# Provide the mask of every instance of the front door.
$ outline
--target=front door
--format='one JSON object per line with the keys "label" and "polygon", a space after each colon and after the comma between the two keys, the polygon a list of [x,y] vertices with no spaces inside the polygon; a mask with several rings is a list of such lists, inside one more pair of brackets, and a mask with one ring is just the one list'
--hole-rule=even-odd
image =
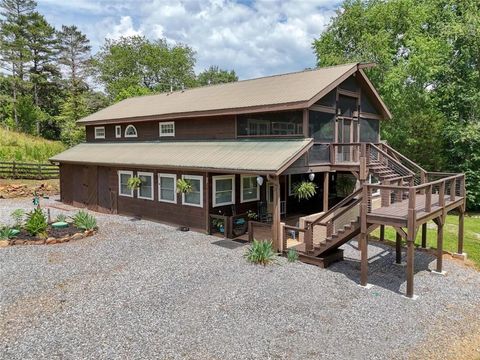
{"label": "front door", "polygon": [[[358,129],[356,121],[346,118],[340,118],[337,122],[337,142],[339,143],[350,144],[357,141],[357,136],[356,136]],[[343,145],[345,146],[339,146],[337,154],[337,161],[342,162],[349,162],[353,160],[353,158],[355,147],[353,146]]]}

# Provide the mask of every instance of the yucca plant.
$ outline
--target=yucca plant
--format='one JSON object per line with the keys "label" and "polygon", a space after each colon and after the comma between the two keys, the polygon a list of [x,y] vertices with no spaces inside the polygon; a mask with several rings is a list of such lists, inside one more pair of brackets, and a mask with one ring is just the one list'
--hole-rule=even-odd
{"label": "yucca plant", "polygon": [[35,236],[40,235],[44,235],[47,229],[48,225],[46,216],[40,208],[36,208],[31,212],[27,216],[27,220],[25,224],[25,229],[30,235]]}
{"label": "yucca plant", "polygon": [[254,264],[261,264],[265,266],[274,262],[275,262],[277,255],[273,249],[273,245],[271,241],[259,241],[254,239],[250,247],[246,250],[245,257],[248,261]]}
{"label": "yucca plant", "polygon": [[95,217],[86,212],[87,211],[80,210],[72,217],[74,225],[78,228],[84,230],[93,230],[97,228],[97,225]]}
{"label": "yucca plant", "polygon": [[298,260],[299,256],[298,252],[297,251],[293,249],[289,249],[287,253],[287,258],[288,262],[296,262]]}
{"label": "yucca plant", "polygon": [[317,185],[316,184],[312,182],[302,181],[302,182],[294,184],[293,191],[294,196],[299,200],[305,199],[306,200],[310,199],[312,197],[316,194]]}
{"label": "yucca plant", "polygon": [[58,214],[55,221],[58,222],[66,222],[67,218],[68,217],[64,214]]}
{"label": "yucca plant", "polygon": [[9,227],[3,227],[5,228],[0,228],[0,240],[7,240],[13,238],[14,234],[13,230]]}

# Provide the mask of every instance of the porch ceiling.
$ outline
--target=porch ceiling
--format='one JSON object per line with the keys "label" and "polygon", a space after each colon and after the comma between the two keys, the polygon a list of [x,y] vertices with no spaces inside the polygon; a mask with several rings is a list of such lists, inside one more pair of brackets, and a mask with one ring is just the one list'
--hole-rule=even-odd
{"label": "porch ceiling", "polygon": [[312,145],[312,139],[286,139],[284,140],[264,140],[198,141],[115,143],[88,143],[80,144],[51,158],[50,161],[61,163],[85,164],[113,166],[150,167],[180,169],[191,169],[228,172],[238,172],[268,174],[278,174],[307,151]]}

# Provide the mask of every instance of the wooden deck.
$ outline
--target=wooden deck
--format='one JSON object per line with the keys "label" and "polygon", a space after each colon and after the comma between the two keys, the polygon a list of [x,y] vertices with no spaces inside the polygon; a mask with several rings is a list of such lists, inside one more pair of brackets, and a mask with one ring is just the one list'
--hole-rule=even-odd
{"label": "wooden deck", "polygon": [[[405,200],[371,210],[367,216],[367,222],[385,225],[391,224],[395,225],[406,226],[408,215],[409,199]],[[415,207],[416,213],[416,221],[421,224],[439,215],[442,211],[448,211],[460,205],[464,201],[463,197],[456,196],[454,201],[448,196],[444,196],[444,206],[440,205],[438,194],[432,194],[430,211],[426,211],[427,207],[426,200],[426,195],[422,194],[417,194]]]}

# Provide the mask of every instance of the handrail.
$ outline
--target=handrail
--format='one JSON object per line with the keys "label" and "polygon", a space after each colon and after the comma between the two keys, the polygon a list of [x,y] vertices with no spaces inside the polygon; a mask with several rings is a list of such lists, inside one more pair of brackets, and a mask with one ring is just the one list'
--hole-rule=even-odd
{"label": "handrail", "polygon": [[311,226],[318,224],[324,219],[332,214],[334,211],[343,206],[351,200],[356,196],[360,195],[362,191],[362,188],[359,188],[351,194],[338,203],[333,207],[323,214],[318,218],[315,220],[311,222],[309,222]]}
{"label": "handrail", "polygon": [[375,149],[383,155],[390,159],[390,160],[394,162],[399,166],[412,175],[415,175],[415,172],[412,171],[402,164],[396,159],[372,143],[368,144]]}
{"label": "handrail", "polygon": [[334,214],[332,218],[328,219],[328,221],[326,222],[321,222],[316,225],[327,225],[327,222],[331,222],[337,219],[348,211],[356,205],[361,202],[362,198],[361,197],[356,199],[355,200],[355,201],[347,207],[345,207],[338,212],[339,213]]}
{"label": "handrail", "polygon": [[426,173],[427,171],[420,166],[393,148],[387,144],[386,143],[382,143],[381,147],[386,147],[387,149],[391,151],[396,155],[403,159],[403,160],[407,162],[412,166],[416,168],[421,172],[422,172]]}

